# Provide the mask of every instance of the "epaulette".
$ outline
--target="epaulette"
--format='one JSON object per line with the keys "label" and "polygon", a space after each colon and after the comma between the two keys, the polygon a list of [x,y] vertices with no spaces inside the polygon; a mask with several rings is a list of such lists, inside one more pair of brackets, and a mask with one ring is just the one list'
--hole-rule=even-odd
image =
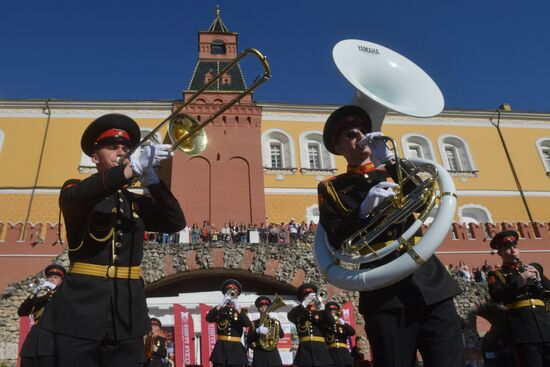
{"label": "epaulette", "polygon": [[79,179],[70,179],[66,181],[65,181],[61,188],[61,190],[77,185],[77,184],[82,181]]}
{"label": "epaulette", "polygon": [[[335,204],[337,208],[343,215],[347,215],[350,211],[341,201],[336,190],[333,185],[332,180],[339,176],[335,176],[331,178],[323,181],[318,185],[323,186],[323,187],[331,201]],[[319,207],[322,207],[325,203],[325,199],[322,194],[319,194],[318,200],[319,202]]]}
{"label": "epaulette", "polygon": [[495,270],[493,273],[499,280],[502,284],[506,284],[506,278],[502,272],[498,270]]}

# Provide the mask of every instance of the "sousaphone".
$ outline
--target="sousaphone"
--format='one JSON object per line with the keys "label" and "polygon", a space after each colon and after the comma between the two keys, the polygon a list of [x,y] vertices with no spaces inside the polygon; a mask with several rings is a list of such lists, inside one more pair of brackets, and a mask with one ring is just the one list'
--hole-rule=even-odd
{"label": "sousaphone", "polygon": [[[397,172],[400,186],[412,180],[416,187],[412,192],[405,194],[398,187],[396,196],[379,207],[370,223],[376,223],[376,227],[365,227],[352,234],[339,246],[330,245],[323,227],[319,225],[315,234],[314,253],[318,269],[328,282],[342,289],[362,291],[379,289],[400,281],[423,265],[433,254],[448,232],[456,211],[456,190],[452,178],[442,166],[433,161],[417,158],[407,160],[399,158],[396,141],[389,137],[383,137],[394,151],[396,158]],[[416,117],[428,117],[438,115],[444,108],[444,98],[436,84],[420,67],[398,53],[372,42],[351,39],[339,42],[333,49],[333,58],[340,72],[357,90],[353,102],[367,111],[372,120],[373,131],[380,131],[386,112],[390,110]],[[416,220],[394,241],[380,245],[376,238],[394,223],[402,223],[413,215]],[[436,205],[438,210],[428,230],[418,242],[414,242],[413,237]],[[353,265],[369,263],[397,252],[398,256],[392,261],[377,267],[373,265],[363,269],[356,269]]]}

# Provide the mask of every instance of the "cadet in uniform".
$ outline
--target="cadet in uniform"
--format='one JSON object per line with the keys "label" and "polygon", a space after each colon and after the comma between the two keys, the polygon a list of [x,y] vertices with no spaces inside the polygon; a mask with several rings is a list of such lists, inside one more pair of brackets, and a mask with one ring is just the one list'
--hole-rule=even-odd
{"label": "cadet in uniform", "polygon": [[[47,265],[44,271],[45,281],[35,286],[32,293],[19,307],[18,312],[18,316],[31,316],[34,322],[24,342],[20,353],[21,359],[21,367],[54,367],[54,354],[53,335],[48,331],[43,329],[39,324],[40,318],[46,306],[55,292],[62,282],[67,270],[62,266],[57,264]],[[46,294],[40,295],[43,290]]]}
{"label": "cadet in uniform", "polygon": [[[217,332],[218,338],[210,357],[210,361],[216,366],[240,366],[247,365],[248,361],[245,348],[241,342],[241,338],[243,334],[243,328],[251,326],[250,319],[241,311],[236,299],[242,293],[242,286],[236,279],[228,279],[222,285],[221,290],[224,295],[223,299],[216,307],[212,308],[206,316],[206,322],[217,322]],[[229,292],[234,292],[235,297],[230,296]]]}
{"label": "cadet in uniform", "polygon": [[[255,305],[260,313],[260,318],[256,320],[252,321],[252,326],[251,330],[247,336],[247,343],[253,350],[253,358],[252,367],[275,367],[282,366],[282,362],[279,351],[276,346],[273,349],[269,350],[264,349],[259,341],[262,336],[268,335],[269,331],[268,327],[266,325],[260,324],[261,319],[272,302],[267,296],[260,296],[255,301]],[[278,319],[269,318],[270,322],[278,326],[278,335],[274,336],[279,339],[284,337],[284,332]]]}
{"label": "cadet in uniform", "polygon": [[156,318],[150,318],[151,326],[151,330],[149,334],[145,337],[145,354],[148,362],[144,366],[151,367],[163,367],[163,362],[161,361],[167,357],[166,339],[165,336],[161,329],[162,325],[160,320]]}
{"label": "cadet in uniform", "polygon": [[329,353],[325,338],[328,325],[334,322],[331,315],[326,313],[321,309],[325,306],[321,303],[318,308],[315,301],[317,297],[316,293],[318,289],[316,285],[309,283],[305,283],[298,288],[297,293],[297,297],[300,303],[288,312],[288,320],[295,323],[299,339],[299,346],[294,361],[297,366],[332,366],[332,359]]}
{"label": "cadet in uniform", "polygon": [[[128,151],[140,142],[140,130],[136,122],[127,116],[119,114],[107,114],[96,119],[86,128],[81,140],[82,151],[96,164],[98,172],[83,180],[69,180],[62,186],[59,203],[65,220],[68,244],[68,253],[71,264],[63,285],[56,294],[43,317],[43,327],[54,332],[56,361],[58,366],[136,366],[144,360],[143,337],[150,331],[150,325],[143,286],[140,280],[140,266],[143,254],[144,231],[174,233],[185,227],[185,218],[178,202],[164,183],[158,179],[153,167],[164,159],[170,158],[169,145],[154,145],[144,147],[136,157],[128,158]],[[132,193],[126,189],[136,177],[146,187],[152,198]]]}
{"label": "cadet in uniform", "polygon": [[550,315],[544,304],[550,300],[550,280],[545,277],[539,264],[523,265],[520,260],[518,245],[519,236],[517,232],[512,230],[507,230],[496,234],[490,243],[490,247],[497,252],[503,261],[501,269],[489,273],[488,282],[489,291],[492,299],[497,303],[501,303],[507,308],[506,317],[506,333],[512,342],[514,351],[521,366],[530,367],[550,367]]}
{"label": "cadet in uniform", "polygon": [[[371,345],[375,366],[414,366],[417,347],[421,352],[425,366],[442,366],[451,367],[464,365],[464,355],[460,324],[452,298],[461,292],[458,285],[451,277],[436,256],[431,256],[425,264],[408,277],[390,286],[376,290],[360,292],[359,311],[365,318],[365,329]],[[320,220],[332,246],[338,249],[346,238],[369,222],[369,214],[381,201],[395,194],[392,189],[396,186],[388,176],[396,178],[396,173],[394,157],[383,141],[371,139],[381,133],[371,133],[371,119],[364,110],[356,106],[344,106],[332,112],[325,125],[323,135],[324,144],[331,153],[344,156],[348,164],[347,172],[324,181],[318,185]],[[381,242],[396,239],[408,225],[404,224],[394,224],[377,240]],[[391,254],[376,262],[368,263],[375,266],[381,265],[394,259]],[[365,145],[357,143],[367,138],[370,143]]]}
{"label": "cadet in uniform", "polygon": [[333,301],[330,301],[325,306],[325,311],[331,314],[334,322],[328,326],[326,336],[326,342],[329,348],[329,352],[333,361],[334,367],[354,367],[354,361],[348,346],[348,338],[355,335],[355,329],[344,320],[341,316],[341,308],[339,304]]}

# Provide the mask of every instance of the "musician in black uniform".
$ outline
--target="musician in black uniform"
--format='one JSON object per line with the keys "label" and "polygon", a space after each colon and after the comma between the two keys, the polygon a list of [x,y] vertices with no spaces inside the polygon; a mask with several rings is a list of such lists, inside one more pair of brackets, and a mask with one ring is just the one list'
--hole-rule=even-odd
{"label": "musician in black uniform", "polygon": [[550,315],[545,306],[545,302],[550,301],[550,280],[543,275],[542,267],[535,263],[529,265],[520,263],[520,251],[517,246],[519,238],[518,232],[511,230],[506,230],[495,235],[490,243],[490,247],[501,256],[503,263],[500,269],[489,273],[488,282],[489,291],[492,299],[497,303],[501,303],[507,308],[506,315],[506,333],[510,340],[520,365],[528,367],[550,367]]}
{"label": "musician in black uniform", "polygon": [[57,287],[61,284],[66,273],[66,269],[62,266],[57,264],[47,265],[44,271],[45,279],[44,281],[34,285],[33,291],[18,308],[18,314],[20,317],[25,316],[31,316],[34,322],[24,342],[20,353],[21,359],[21,367],[54,367],[54,354],[53,335],[48,331],[43,329],[39,324],[40,318],[51,298],[55,293]]}
{"label": "musician in black uniform", "polygon": [[[56,365],[64,367],[113,366],[136,366],[144,360],[143,337],[150,329],[144,289],[140,277],[140,266],[143,254],[144,231],[174,233],[185,227],[185,218],[178,202],[164,183],[158,179],[153,167],[163,160],[171,157],[168,145],[152,145],[144,147],[135,157],[129,158],[128,151],[140,142],[140,130],[136,122],[127,116],[119,114],[107,114],[96,119],[86,128],[81,140],[81,146],[84,153],[90,156],[98,172],[83,180],[69,180],[63,186],[60,193],[60,207],[65,219],[70,267],[62,287],[56,293],[43,317],[43,327],[55,333]],[[126,189],[137,177],[152,197],[135,194]]]}
{"label": "musician in black uniform", "polygon": [[243,334],[243,328],[251,326],[250,320],[245,313],[241,311],[236,298],[242,293],[242,285],[236,279],[228,279],[222,285],[221,290],[224,295],[223,300],[215,307],[210,310],[206,316],[206,321],[211,322],[216,322],[218,339],[217,340],[209,360],[216,366],[242,366],[248,364],[248,361],[245,348],[241,342],[241,338]]}
{"label": "musician in black uniform", "polygon": [[147,360],[146,367],[163,367],[163,362],[161,361],[167,357],[166,337],[161,328],[162,325],[160,320],[156,318],[150,318],[151,326],[151,330],[149,334],[145,337],[145,353]]}
{"label": "musician in black uniform", "polygon": [[[282,362],[279,351],[276,346],[273,349],[269,350],[264,349],[259,341],[263,334],[264,338],[269,332],[269,328],[265,325],[261,323],[262,317],[266,312],[268,308],[272,303],[268,297],[264,296],[260,296],[255,301],[255,305],[260,313],[260,318],[256,320],[252,321],[252,326],[247,336],[247,343],[253,350],[253,358],[252,367],[275,367],[282,366]],[[269,318],[270,322],[279,330],[277,335],[272,335],[272,337],[283,338],[284,336],[284,332],[278,319]]]}
{"label": "musician in black uniform", "polygon": [[[387,367],[396,366],[414,366],[417,348],[421,352],[425,366],[464,366],[464,359],[460,323],[452,298],[461,292],[458,285],[450,276],[436,256],[431,256],[425,264],[408,277],[390,286],[376,290],[360,292],[359,311],[365,318],[365,329],[371,345],[375,365]],[[332,245],[338,249],[346,238],[369,222],[371,211],[385,199],[394,195],[393,189],[397,184],[388,181],[396,178],[395,160],[384,141],[373,139],[378,133],[371,133],[371,119],[364,110],[356,106],[344,106],[332,112],[325,125],[323,135],[324,144],[331,153],[344,156],[348,164],[347,172],[324,181],[318,185],[320,220]],[[377,241],[382,242],[396,239],[409,224],[392,225]],[[394,259],[391,254],[370,265],[382,265]],[[365,145],[357,144],[364,139],[370,143]]]}
{"label": "musician in black uniform", "polygon": [[348,345],[348,338],[355,335],[355,329],[342,318],[341,309],[340,305],[336,302],[332,301],[325,304],[325,312],[330,313],[334,322],[328,325],[325,339],[329,348],[329,352],[333,361],[334,367],[353,367],[355,364]]}
{"label": "musician in black uniform", "polygon": [[293,362],[298,366],[332,366],[332,359],[329,353],[325,338],[328,325],[334,322],[330,314],[323,312],[324,306],[323,302],[316,302],[318,289],[316,285],[309,283],[305,283],[300,286],[297,291],[297,297],[300,303],[288,312],[288,320],[295,323],[299,339],[299,347]]}

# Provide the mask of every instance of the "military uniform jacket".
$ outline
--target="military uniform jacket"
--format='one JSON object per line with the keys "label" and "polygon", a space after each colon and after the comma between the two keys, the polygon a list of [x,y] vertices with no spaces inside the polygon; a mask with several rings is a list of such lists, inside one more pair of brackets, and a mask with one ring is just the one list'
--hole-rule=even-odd
{"label": "military uniform jacket", "polygon": [[[328,239],[333,247],[339,248],[344,240],[353,233],[369,223],[369,218],[359,218],[360,205],[367,195],[370,189],[378,183],[388,179],[387,173],[376,170],[366,175],[354,173],[345,173],[321,182],[318,186],[320,221],[327,233]],[[406,278],[390,286],[372,291],[360,292],[359,311],[363,314],[374,311],[394,309],[419,304],[431,305],[453,297],[461,292],[456,281],[451,278],[443,265],[436,256],[431,256],[422,267]],[[395,239],[408,227],[408,223],[403,224],[395,224],[379,237],[379,243]],[[369,264],[379,266],[394,259],[391,254],[380,260]],[[391,176],[395,177],[395,166],[386,166]],[[367,265],[363,263],[362,268]]]}
{"label": "military uniform jacket", "polygon": [[[263,367],[282,366],[282,361],[278,349],[276,348],[270,351],[262,349],[258,341],[260,338],[260,334],[256,333],[256,329],[260,326],[260,320],[253,320],[251,329],[247,336],[247,345],[254,350],[253,357],[252,367]],[[271,318],[269,318],[279,325],[279,339],[284,337],[284,332],[278,320]]]}
{"label": "military uniform jacket", "polygon": [[[84,180],[65,185],[60,194],[60,206],[65,219],[70,261],[102,265],[136,266],[141,264],[143,253],[144,231],[174,233],[185,227],[185,219],[179,204],[168,188],[162,182],[147,187],[153,199],[135,194],[124,189],[130,182],[124,176],[124,166],[119,166],[91,176]],[[85,339],[98,340],[103,338],[109,323],[114,326],[115,337],[119,340],[142,336],[148,333],[150,326],[142,282],[138,279],[116,279],[73,273],[69,271],[43,317],[43,327],[56,333]],[[112,322],[105,319],[109,309],[112,316]],[[118,258],[113,261],[113,251]]]}
{"label": "military uniform jacket", "polygon": [[18,310],[19,317],[32,315],[35,324],[30,329],[24,342],[20,354],[23,357],[29,357],[34,358],[54,355],[53,335],[49,331],[45,330],[39,325],[39,321],[42,314],[51,297],[52,296],[48,295],[37,297],[31,295],[21,304]]}
{"label": "military uniform jacket", "polygon": [[355,331],[353,327],[347,323],[341,324],[335,320],[336,321],[328,326],[325,339],[329,348],[329,352],[332,358],[335,367],[352,366],[354,365],[354,361],[348,348],[336,347],[329,346],[334,343],[347,344],[349,337],[355,335]]}
{"label": "military uniform jacket", "polygon": [[[217,322],[217,336],[228,336],[235,337],[240,339],[243,334],[243,328],[252,326],[250,321],[246,315],[232,308],[224,307],[219,310],[215,307],[210,310],[206,316],[206,322]],[[240,341],[226,341],[218,339],[210,356],[210,361],[215,364],[228,365],[241,365],[248,364],[248,361],[245,348]]]}
{"label": "military uniform jacket", "polygon": [[[320,311],[308,310],[300,304],[290,310],[288,314],[288,320],[295,324],[299,338],[308,337],[317,337],[324,340],[328,325],[334,321],[331,316],[324,312]],[[332,360],[325,342],[313,341],[308,341],[304,342],[300,341],[297,353],[294,360],[294,364],[301,366],[323,366],[332,365]]]}
{"label": "military uniform jacket", "polygon": [[157,346],[158,350],[153,352],[152,357],[145,366],[150,367],[163,367],[162,359],[166,358],[167,356],[166,339],[162,337],[153,337],[153,345]]}
{"label": "military uniform jacket", "polygon": [[[526,307],[507,309],[506,313],[506,322],[507,332],[513,343],[535,343],[550,342],[550,314],[544,307],[538,306],[533,307],[530,306]],[[508,266],[504,266],[499,270],[489,273],[488,282],[489,292],[493,301],[507,305],[518,301],[532,299],[540,299],[540,292],[532,281],[528,280],[525,286],[518,288],[518,281],[521,276],[518,268]],[[543,276],[542,286],[547,290],[550,290],[550,282],[547,278]]]}

